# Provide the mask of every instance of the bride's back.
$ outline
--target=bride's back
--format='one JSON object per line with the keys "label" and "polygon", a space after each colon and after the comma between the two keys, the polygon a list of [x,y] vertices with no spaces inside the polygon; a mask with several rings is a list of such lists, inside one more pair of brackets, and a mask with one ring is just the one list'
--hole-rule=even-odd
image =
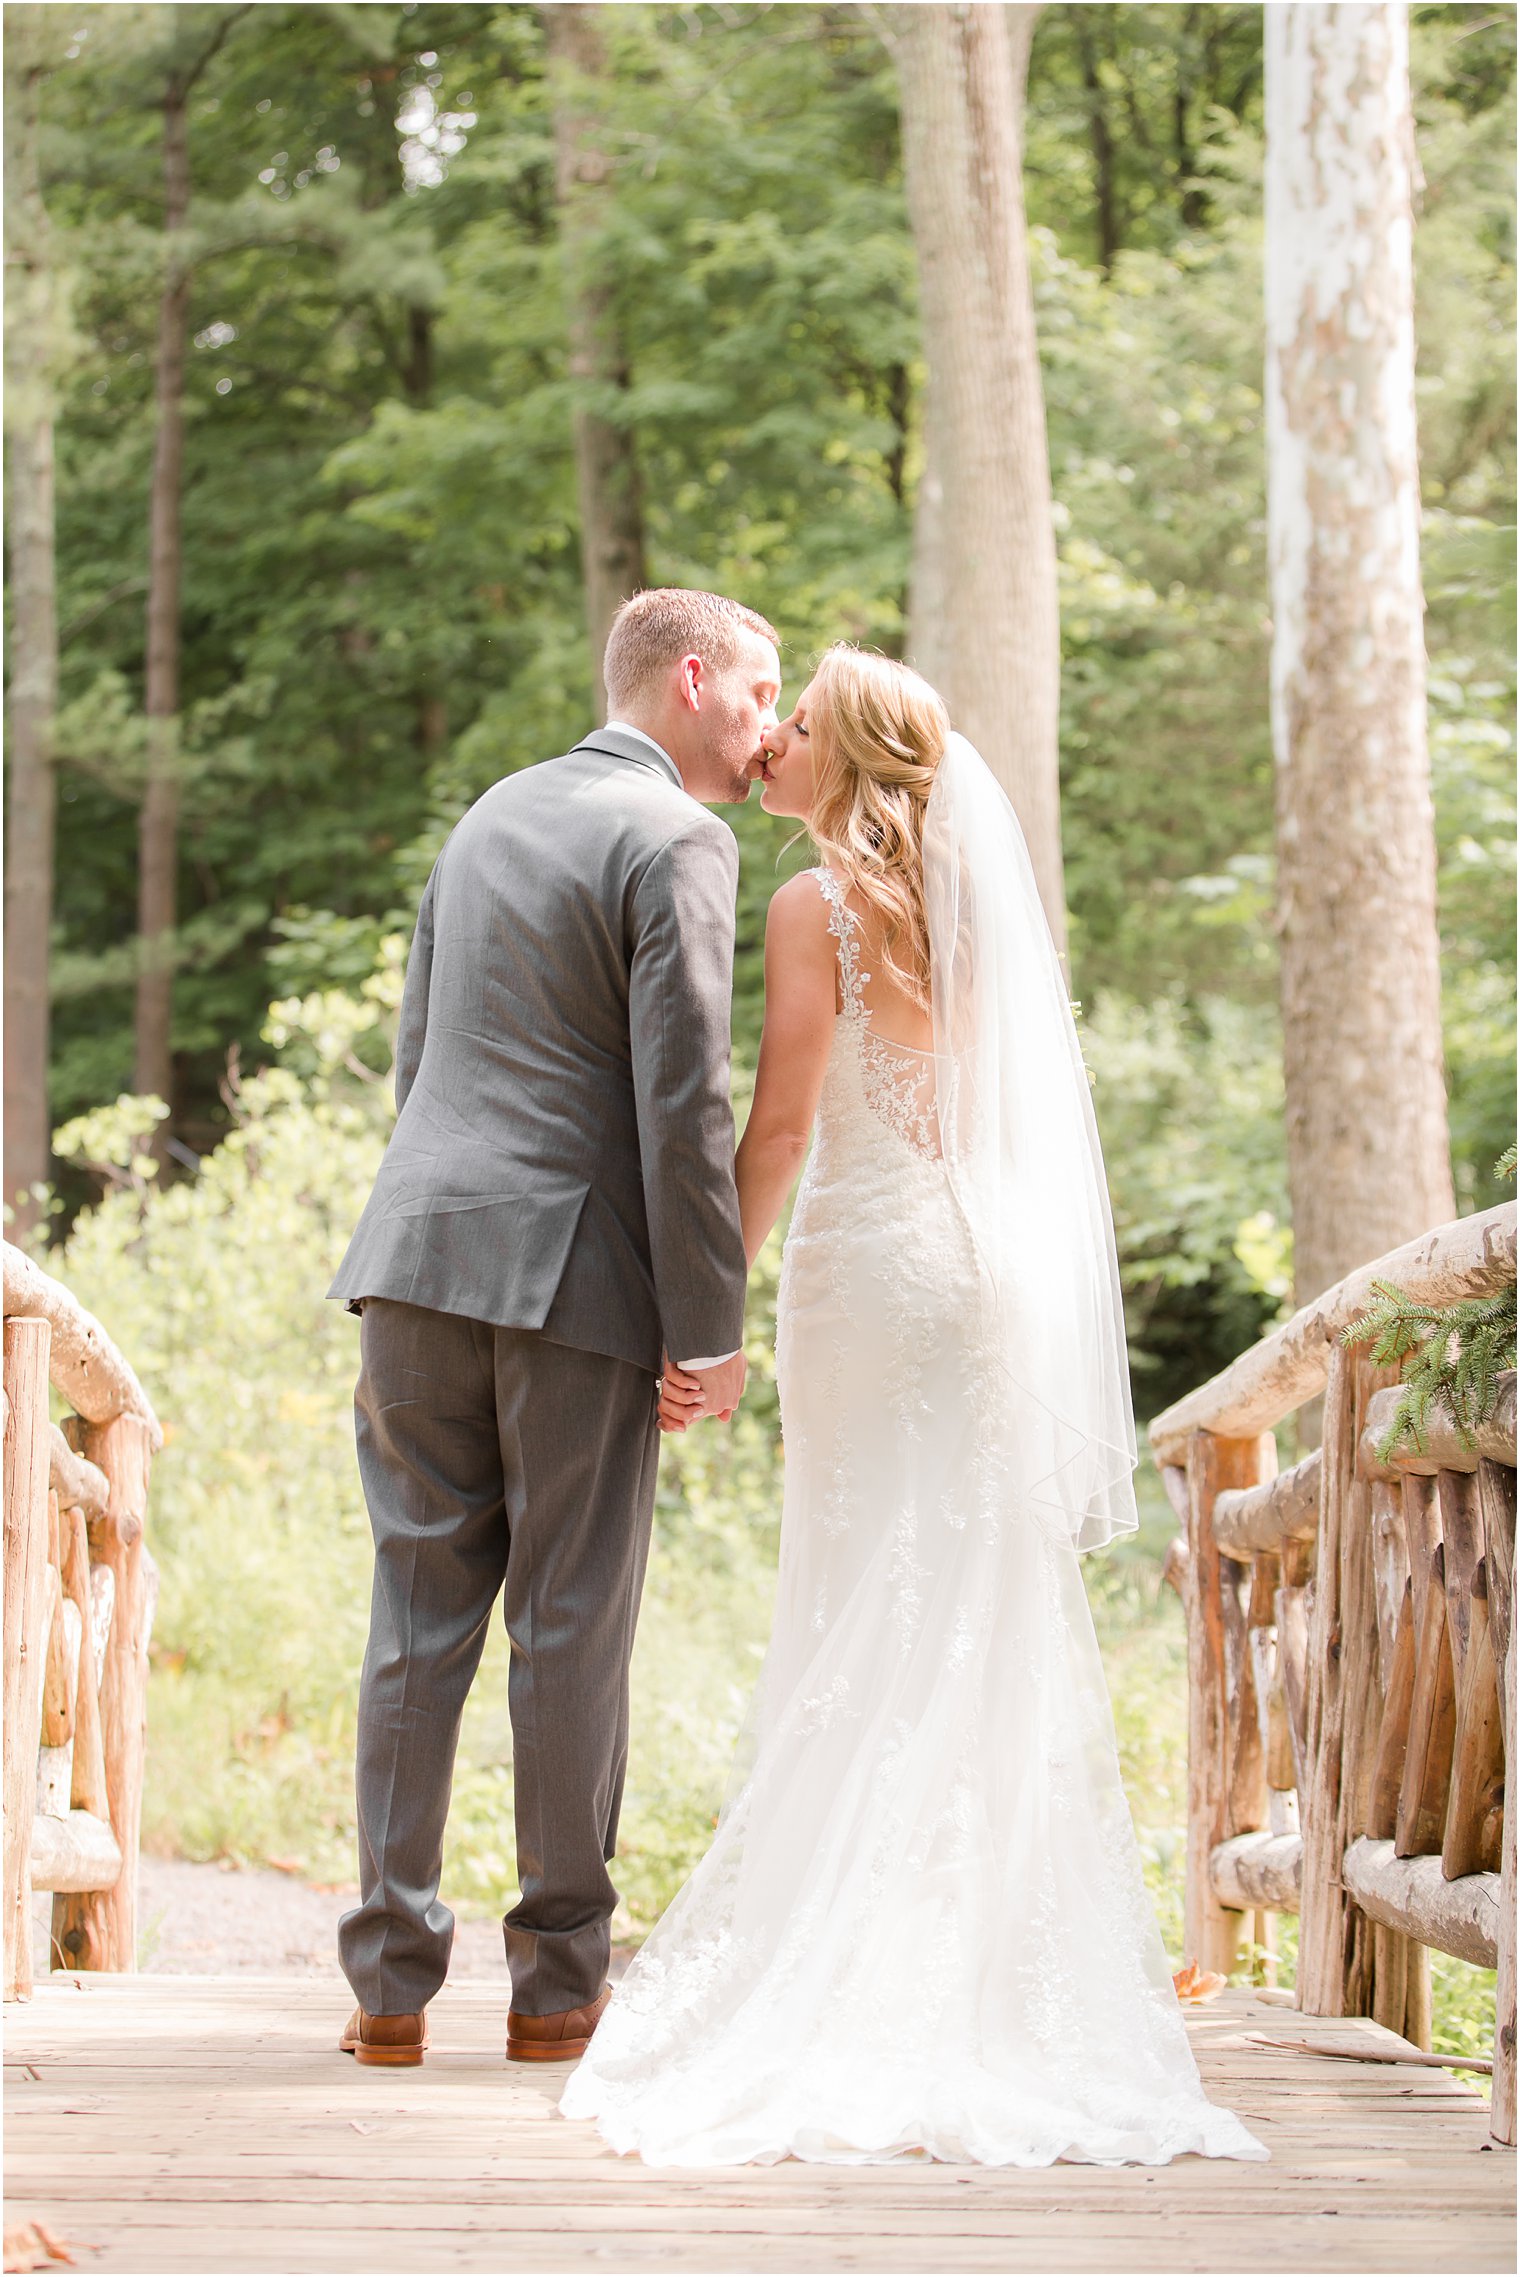
{"label": "bride's back", "polygon": [[[932,1019],[929,1011],[918,1003],[892,974],[885,955],[886,919],[856,888],[847,885],[843,899],[853,918],[859,965],[858,977],[860,1001],[875,1037],[909,1051],[930,1052],[933,1047]],[[842,986],[836,974],[836,1010],[844,1011]]]}

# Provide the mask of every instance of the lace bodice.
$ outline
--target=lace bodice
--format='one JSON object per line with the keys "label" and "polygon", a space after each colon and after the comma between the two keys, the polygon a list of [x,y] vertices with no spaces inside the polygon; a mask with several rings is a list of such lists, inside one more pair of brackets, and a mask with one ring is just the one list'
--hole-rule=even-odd
{"label": "lace bodice", "polygon": [[777,1378],[785,1445],[785,1486],[774,1628],[714,1844],[619,1986],[560,2106],[655,2165],[718,2166],[791,2157],[842,2163],[928,2157],[1009,2165],[1263,2155],[1234,2117],[1207,2104],[1186,2042],[1124,1801],[1098,1653],[1074,1549],[1020,1502],[1007,1456],[1007,1387],[985,1329],[976,1252],[939,1148],[932,1059],[875,1033],[862,935],[838,876],[817,870],[840,963],[841,999],[808,1162],[784,1248],[778,1302]]}
{"label": "lace bodice", "polygon": [[[878,1035],[864,993],[872,977],[862,964],[861,922],[847,902],[844,882],[828,868],[812,872],[827,905],[829,930],[836,939],[842,1003],[820,1103],[817,1138],[820,1148],[848,1156],[874,1155],[889,1169],[902,1170],[901,1146],[924,1162],[938,1162],[940,1153],[933,1055]],[[879,1135],[884,1130],[897,1144],[883,1144]]]}

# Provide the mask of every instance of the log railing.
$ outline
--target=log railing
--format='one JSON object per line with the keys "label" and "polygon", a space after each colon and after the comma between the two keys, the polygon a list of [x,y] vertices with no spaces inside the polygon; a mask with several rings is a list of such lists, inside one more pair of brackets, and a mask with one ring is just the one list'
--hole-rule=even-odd
{"label": "log railing", "polygon": [[[1339,1339],[1368,1308],[1379,1279],[1438,1307],[1515,1283],[1517,1214],[1512,1204],[1448,1225],[1351,1275],[1154,1421],[1149,1440],[1182,1530],[1167,1556],[1166,1574],[1183,1595],[1188,1625],[1189,1739],[1186,1937],[1190,1957],[1227,1973],[1252,1920],[1256,1944],[1271,1955],[1276,1912],[1298,1912],[1297,2006],[1323,2016],[1367,2014],[1427,2048],[1430,2040],[1429,1947],[1499,1971],[1491,2130],[1497,2143],[1515,2145],[1516,1815],[1505,1808],[1505,1760],[1513,1745],[1516,1465],[1515,1378],[1503,1378],[1497,1410],[1471,1445],[1437,1415],[1419,1453],[1376,1454],[1391,1418],[1396,1374]],[[1323,1394],[1321,1445],[1280,1473],[1273,1427]]]}
{"label": "log railing", "polygon": [[[149,1466],[164,1437],[137,1377],[95,1318],[20,1250],[4,1244],[4,1998],[27,1999],[32,1988],[30,1905],[33,1890],[52,1891],[52,1958],[61,1967],[130,1971],[136,1966],[136,1885],[146,1719],[147,1656],[158,1575],[143,1541]],[[49,1420],[49,1382],[71,1409],[61,1430]]]}

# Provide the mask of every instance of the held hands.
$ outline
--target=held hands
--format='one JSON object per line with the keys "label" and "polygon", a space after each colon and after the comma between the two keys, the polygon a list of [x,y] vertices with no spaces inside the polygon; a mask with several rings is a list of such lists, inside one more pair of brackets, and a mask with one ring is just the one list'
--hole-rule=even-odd
{"label": "held hands", "polygon": [[658,1419],[662,1432],[683,1432],[694,1422],[710,1416],[728,1422],[741,1400],[746,1374],[746,1362],[742,1352],[714,1367],[693,1371],[681,1370],[667,1359],[663,1362]]}

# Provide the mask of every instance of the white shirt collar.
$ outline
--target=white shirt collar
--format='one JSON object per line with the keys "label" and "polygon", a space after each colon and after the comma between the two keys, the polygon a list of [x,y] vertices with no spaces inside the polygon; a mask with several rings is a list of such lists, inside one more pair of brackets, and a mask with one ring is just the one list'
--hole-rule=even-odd
{"label": "white shirt collar", "polygon": [[646,745],[660,758],[676,770],[678,777],[680,771],[670,754],[650,735],[625,721],[610,718],[606,724],[607,728],[634,738]]}

